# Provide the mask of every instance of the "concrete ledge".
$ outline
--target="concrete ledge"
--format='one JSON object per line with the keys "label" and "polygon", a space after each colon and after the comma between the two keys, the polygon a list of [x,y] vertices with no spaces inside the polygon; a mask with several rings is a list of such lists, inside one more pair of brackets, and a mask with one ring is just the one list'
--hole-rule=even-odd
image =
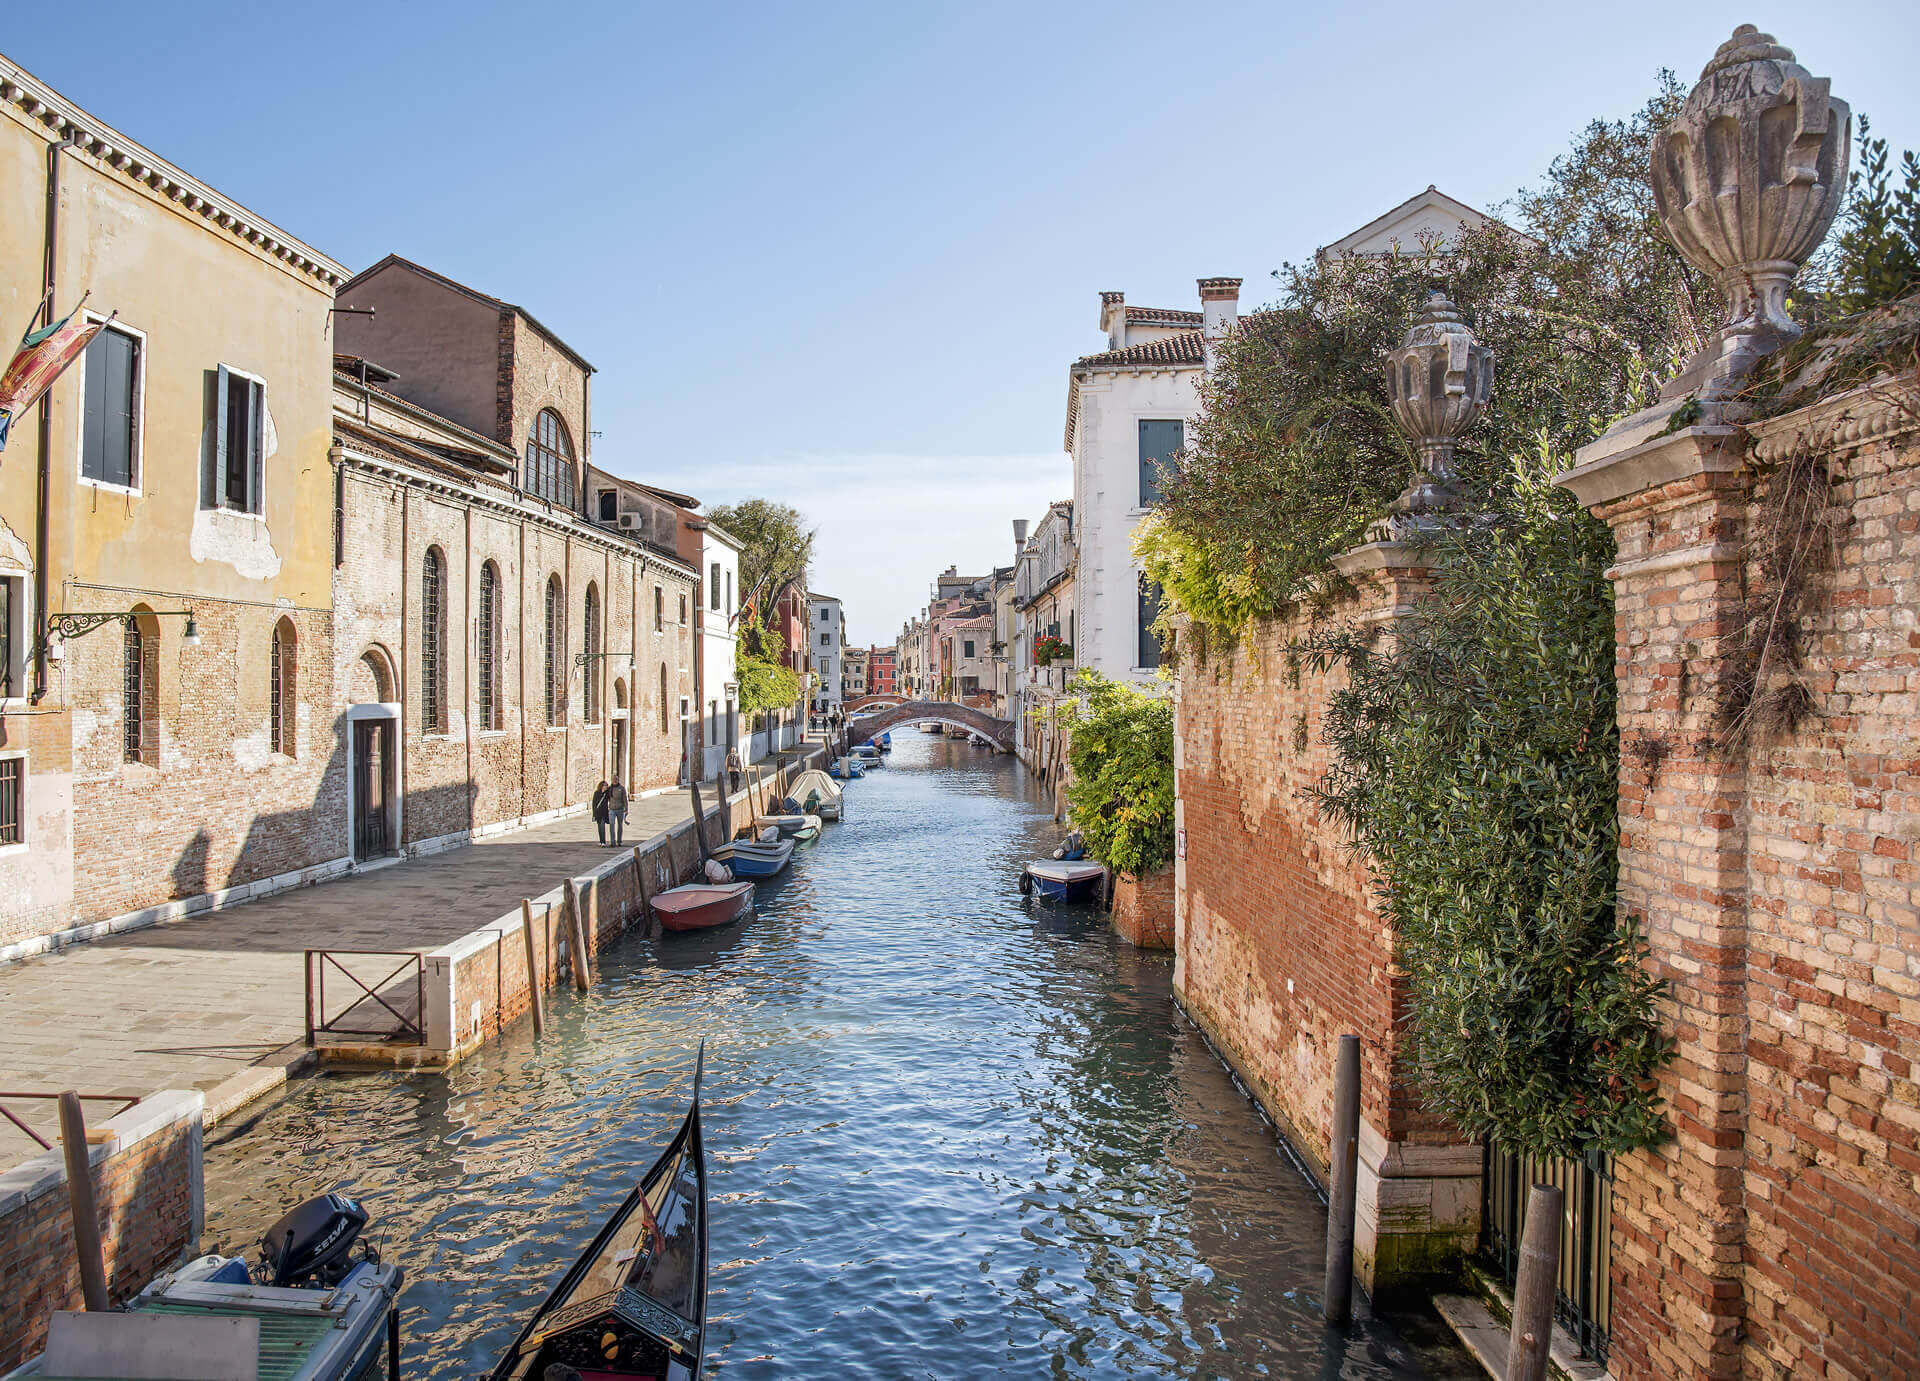
{"label": "concrete ledge", "polygon": [[1670,432],[1663,430],[1674,409],[1649,409],[1645,422],[1634,425],[1622,424],[1608,435],[1576,452],[1576,466],[1554,477],[1554,485],[1567,489],[1587,508],[1601,507],[1628,496],[1711,473],[1734,473],[1744,464],[1736,444],[1742,429],[1726,424],[1686,426]]}
{"label": "concrete ledge", "polygon": [[[112,1138],[89,1145],[89,1164],[97,1167],[116,1154],[182,1122],[201,1122],[205,1103],[204,1095],[194,1090],[160,1090],[121,1113],[96,1126],[112,1133]],[[0,1218],[67,1184],[64,1152],[58,1145],[0,1174]]]}
{"label": "concrete ledge", "polygon": [[[1434,1307],[1468,1351],[1495,1381],[1505,1381],[1510,1354],[1511,1300],[1500,1290],[1492,1300],[1456,1294],[1435,1295]],[[1607,1381],[1611,1373],[1592,1359],[1581,1355],[1566,1331],[1556,1323],[1550,1344],[1549,1371],[1561,1381]]]}

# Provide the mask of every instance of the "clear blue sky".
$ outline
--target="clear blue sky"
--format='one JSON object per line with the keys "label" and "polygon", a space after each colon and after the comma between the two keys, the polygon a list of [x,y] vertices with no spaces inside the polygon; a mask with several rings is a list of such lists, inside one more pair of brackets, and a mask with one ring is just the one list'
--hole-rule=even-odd
{"label": "clear blue sky", "polygon": [[1067,361],[1097,347],[1097,292],[1119,288],[1135,303],[1192,307],[1196,276],[1242,275],[1247,306],[1272,297],[1271,273],[1431,184],[1484,208],[1533,180],[1587,119],[1629,113],[1667,65],[1689,82],[1738,21],[1770,29],[1895,144],[1920,147],[1920,4],[1831,6],[1617,1],[1600,8],[1529,4],[683,4],[277,3],[231,7],[111,0],[82,7],[12,5],[0,37],[7,54],[104,119],[354,269],[393,250],[529,309],[595,363],[596,462],[719,502],[757,492],[798,503],[822,533],[816,585],[844,597],[853,641],[888,641],[949,561],[973,571],[1011,558],[1010,522],[1071,491],[1061,440]]}

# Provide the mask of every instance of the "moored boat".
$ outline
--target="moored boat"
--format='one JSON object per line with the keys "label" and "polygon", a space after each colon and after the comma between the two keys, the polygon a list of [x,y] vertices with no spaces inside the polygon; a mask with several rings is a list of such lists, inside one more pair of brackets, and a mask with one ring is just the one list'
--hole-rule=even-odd
{"label": "moored boat", "polygon": [[787,866],[795,847],[792,839],[781,839],[771,843],[742,840],[720,846],[712,851],[712,857],[726,865],[737,879],[757,879],[775,876]]}
{"label": "moored boat", "polygon": [[892,750],[891,736],[890,731],[883,731],[879,738],[875,741],[881,752],[886,753]]}
{"label": "moored boat", "polygon": [[836,780],[857,780],[864,776],[864,769],[856,759],[844,756],[834,760],[828,770],[829,776]]}
{"label": "moored boat", "polygon": [[815,768],[806,770],[794,779],[789,788],[789,796],[801,802],[803,813],[817,814],[824,820],[839,820],[842,814],[843,798],[841,790],[824,771]]}
{"label": "moored boat", "polygon": [[705,1342],[708,1253],[706,1182],[699,1101],[704,1062],[703,1043],[689,1109],[675,1137],[536,1312],[492,1374],[492,1381],[610,1381],[628,1376],[690,1381],[700,1374]]}
{"label": "moored boat", "polygon": [[821,819],[817,814],[769,814],[755,817],[753,824],[757,833],[770,827],[777,828],[784,837],[813,837],[819,833]]}
{"label": "moored boat", "polygon": [[384,1343],[390,1375],[398,1368],[399,1320],[395,1302],[403,1276],[399,1266],[382,1264],[369,1244],[355,1257],[354,1246],[369,1217],[353,1199],[330,1192],[299,1205],[267,1231],[255,1270],[240,1256],[204,1255],[154,1280],[121,1310],[96,1313],[60,1311],[52,1315],[46,1351],[6,1376],[48,1381],[186,1374],[154,1369],[155,1356],[191,1354],[197,1376],[241,1374],[292,1378],[296,1381],[348,1381],[375,1368]]}
{"label": "moored boat", "polygon": [[752,906],[753,885],[750,881],[718,884],[706,883],[689,884],[663,891],[652,898],[651,905],[662,926],[669,931],[685,931],[709,928],[730,923],[746,913]]}
{"label": "moored boat", "polygon": [[1068,903],[1090,900],[1098,895],[1104,883],[1106,868],[1097,862],[1049,859],[1029,863],[1021,874],[1020,889],[1023,894],[1036,893],[1044,899]]}

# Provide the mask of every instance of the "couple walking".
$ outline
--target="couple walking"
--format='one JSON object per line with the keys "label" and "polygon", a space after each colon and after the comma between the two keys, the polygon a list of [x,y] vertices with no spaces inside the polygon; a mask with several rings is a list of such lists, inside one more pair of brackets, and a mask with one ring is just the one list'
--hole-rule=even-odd
{"label": "couple walking", "polygon": [[602,845],[617,845],[622,842],[629,802],[628,792],[620,781],[616,779],[610,783],[604,780],[599,783],[592,798],[592,812]]}

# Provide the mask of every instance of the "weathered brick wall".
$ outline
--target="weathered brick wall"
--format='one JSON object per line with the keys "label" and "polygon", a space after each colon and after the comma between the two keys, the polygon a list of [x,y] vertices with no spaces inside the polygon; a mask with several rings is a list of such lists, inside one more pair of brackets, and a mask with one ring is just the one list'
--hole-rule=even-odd
{"label": "weathered brick wall", "polygon": [[1141,877],[1125,874],[1115,878],[1112,912],[1113,925],[1122,938],[1140,948],[1167,950],[1174,948],[1174,881],[1172,868],[1165,868]]}
{"label": "weathered brick wall", "polygon": [[[101,1126],[123,1132],[120,1142],[92,1147],[92,1171],[110,1298],[116,1305],[130,1298],[196,1243],[201,1227],[202,1094],[170,1091],[157,1094]],[[63,1153],[57,1148],[0,1175],[0,1372],[19,1365],[43,1347],[51,1311],[83,1307]]]}
{"label": "weathered brick wall", "polygon": [[[126,761],[124,731],[124,632],[117,622],[70,642],[61,675],[73,690],[73,905],[66,924],[82,924],[310,868],[344,857],[346,778],[343,745],[333,718],[334,672],[330,614],[324,610],[264,606],[198,598],[193,603],[200,645],[185,647],[183,618],[158,619],[157,677],[144,693],[157,699],[155,761]],[[294,629],[293,755],[270,749],[269,686],[273,630],[284,618]],[[125,610],[128,592],[74,589],[69,602],[76,609]],[[150,607],[172,609],[179,603],[161,601]]]}
{"label": "weathered brick wall", "polygon": [[1764,732],[1739,749],[1721,746],[1727,679],[1746,598],[1767,588],[1748,539],[1772,524],[1742,432],[1702,427],[1656,438],[1615,461],[1617,475],[1569,484],[1613,525],[1621,731],[1621,900],[1645,920],[1677,1056],[1659,1080],[1675,1139],[1618,1162],[1615,1189],[1613,1372],[1623,1378],[1920,1375],[1920,1189],[1920,1095],[1910,1073],[1920,1045],[1920,911],[1915,905],[1920,640],[1920,450],[1897,413],[1855,396],[1757,427],[1769,468],[1807,434],[1832,471],[1845,528],[1832,575],[1818,585],[1802,622],[1813,714],[1795,730]]}

